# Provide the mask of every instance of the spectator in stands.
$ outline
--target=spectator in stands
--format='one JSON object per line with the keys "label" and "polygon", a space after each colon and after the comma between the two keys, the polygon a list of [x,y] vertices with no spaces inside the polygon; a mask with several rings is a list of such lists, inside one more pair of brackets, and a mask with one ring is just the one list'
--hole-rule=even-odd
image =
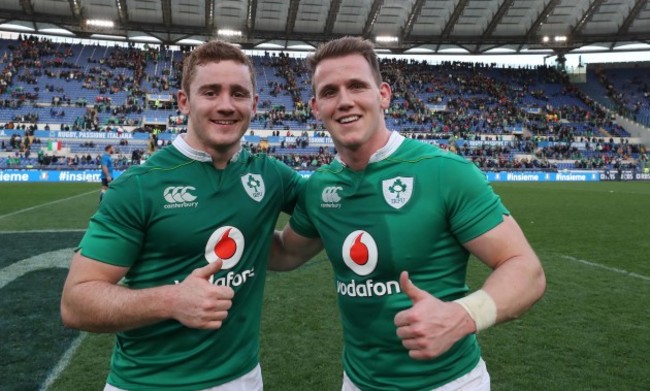
{"label": "spectator in stands", "polygon": [[142,151],[138,149],[134,149],[132,152],[131,159],[131,164],[138,165],[141,163],[141,160],[143,152]]}
{"label": "spectator in stands", "polygon": [[147,142],[147,151],[150,155],[151,154],[157,149],[157,136],[152,133],[153,134],[150,134],[148,139]]}
{"label": "spectator in stands", "polygon": [[[389,131],[385,125],[384,111],[390,104],[392,89],[382,80],[373,44],[358,38],[345,37],[320,46],[309,60],[313,74],[312,85],[314,96],[311,102],[313,113],[327,126],[339,155],[336,161],[312,174],[299,204],[284,231],[276,235],[270,265],[274,270],[291,270],[322,249],[321,238],[334,269],[345,342],[343,391],[380,389],[457,390],[490,390],[490,379],[474,334],[493,325],[520,316],[541,297],[545,289],[545,278],[540,262],[515,221],[477,168],[464,158]],[[482,288],[466,297],[466,270],[470,252],[493,270]]]}
{"label": "spectator in stands", "polygon": [[114,175],[114,166],[112,158],[114,151],[113,147],[110,144],[104,147],[104,152],[101,156],[101,171],[100,175],[101,183],[100,202],[101,202],[107,190],[110,183],[113,179]]}
{"label": "spectator in stands", "polygon": [[241,141],[256,110],[257,100],[255,74],[251,60],[236,46],[220,41],[211,41],[196,48],[184,62],[182,89],[177,93],[181,110],[189,119],[187,132],[176,137],[173,144],[153,154],[143,165],[133,166],[110,186],[73,258],[62,296],[62,319],[67,326],[97,332],[116,332],[117,339],[105,390],[159,389],[263,390],[259,363],[259,337],[263,290],[272,234],[280,211],[291,213],[302,184],[302,176],[277,160],[264,156],[253,156],[241,148]]}

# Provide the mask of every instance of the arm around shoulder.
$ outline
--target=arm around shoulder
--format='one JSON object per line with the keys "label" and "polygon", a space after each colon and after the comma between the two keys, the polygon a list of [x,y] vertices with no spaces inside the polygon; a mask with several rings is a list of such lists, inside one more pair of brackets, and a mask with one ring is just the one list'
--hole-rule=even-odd
{"label": "arm around shoulder", "polygon": [[288,223],[283,230],[274,232],[268,269],[275,271],[287,271],[292,270],[300,266],[312,258],[324,248],[320,238],[310,238],[300,235],[293,230]]}

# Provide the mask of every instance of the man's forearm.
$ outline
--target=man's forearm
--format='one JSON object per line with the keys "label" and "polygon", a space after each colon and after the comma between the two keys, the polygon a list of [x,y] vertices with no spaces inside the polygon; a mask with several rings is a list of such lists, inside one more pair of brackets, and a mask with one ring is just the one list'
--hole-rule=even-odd
{"label": "man's forearm", "polygon": [[283,231],[274,231],[268,268],[274,271],[289,271],[297,268],[305,263],[323,249],[321,239],[311,239],[300,236],[285,228]]}
{"label": "man's forearm", "polygon": [[546,287],[546,280],[542,267],[535,256],[523,258],[514,258],[506,262],[495,269],[485,282],[482,289],[486,291],[495,302],[497,309],[497,316],[496,323],[504,322],[519,317],[529,309],[542,297]]}
{"label": "man's forearm", "polygon": [[136,290],[102,281],[89,281],[76,285],[63,294],[61,311],[64,324],[68,327],[93,332],[105,332],[110,333],[123,331],[152,324],[171,317],[171,297],[170,293],[171,285],[145,289]]}

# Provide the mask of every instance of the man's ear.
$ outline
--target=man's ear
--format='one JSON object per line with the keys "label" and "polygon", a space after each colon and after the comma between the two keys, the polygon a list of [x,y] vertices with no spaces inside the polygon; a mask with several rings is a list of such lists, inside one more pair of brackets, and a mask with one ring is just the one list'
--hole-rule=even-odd
{"label": "man's ear", "polygon": [[392,96],[392,92],[391,88],[389,84],[385,82],[382,82],[379,87],[380,93],[380,104],[382,109],[388,109]]}
{"label": "man's ear", "polygon": [[312,110],[312,112],[314,116],[317,120],[321,120],[318,108],[316,104],[316,100],[313,96],[310,100],[310,106]]}
{"label": "man's ear", "polygon": [[257,95],[254,95],[253,101],[252,114],[255,115],[257,114],[257,110],[259,98],[259,95],[255,94]]}
{"label": "man's ear", "polygon": [[177,101],[179,109],[183,114],[188,115],[190,114],[189,101],[189,97],[185,92],[184,90],[179,90],[177,93]]}

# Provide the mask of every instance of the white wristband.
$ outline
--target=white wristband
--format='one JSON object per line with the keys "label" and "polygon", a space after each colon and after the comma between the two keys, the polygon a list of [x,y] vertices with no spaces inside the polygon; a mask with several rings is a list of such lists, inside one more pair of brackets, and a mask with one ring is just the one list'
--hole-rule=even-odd
{"label": "white wristband", "polygon": [[497,308],[495,302],[487,292],[481,289],[480,289],[465,297],[455,300],[455,302],[461,305],[465,309],[476,324],[476,331],[477,333],[488,328],[496,323],[497,315]]}

